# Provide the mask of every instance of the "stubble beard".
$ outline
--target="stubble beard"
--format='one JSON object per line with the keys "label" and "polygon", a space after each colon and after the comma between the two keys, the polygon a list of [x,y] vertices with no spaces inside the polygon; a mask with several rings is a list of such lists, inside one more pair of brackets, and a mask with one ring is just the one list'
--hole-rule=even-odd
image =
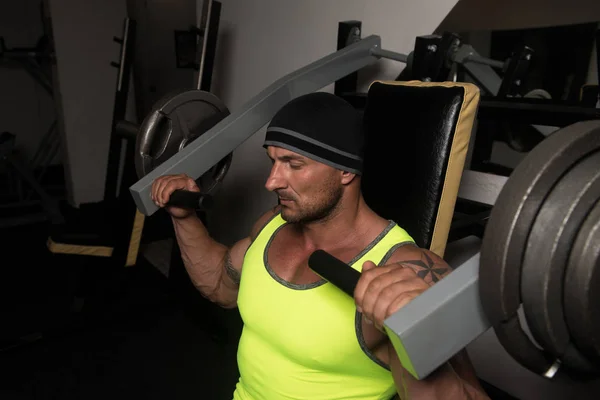
{"label": "stubble beard", "polygon": [[324,222],[332,218],[340,209],[343,192],[343,188],[341,186],[330,189],[323,201],[318,204],[311,205],[301,208],[295,213],[283,206],[281,215],[284,220],[289,223],[303,225]]}

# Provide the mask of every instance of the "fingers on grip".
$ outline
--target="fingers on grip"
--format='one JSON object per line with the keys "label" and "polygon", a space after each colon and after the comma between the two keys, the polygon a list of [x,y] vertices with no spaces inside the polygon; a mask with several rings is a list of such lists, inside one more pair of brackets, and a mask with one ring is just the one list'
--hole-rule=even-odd
{"label": "fingers on grip", "polygon": [[195,181],[184,173],[179,175],[168,175],[159,177],[153,182],[151,194],[152,199],[158,206],[163,207],[167,204],[172,193],[176,190],[181,189],[195,192],[199,192],[200,190]]}

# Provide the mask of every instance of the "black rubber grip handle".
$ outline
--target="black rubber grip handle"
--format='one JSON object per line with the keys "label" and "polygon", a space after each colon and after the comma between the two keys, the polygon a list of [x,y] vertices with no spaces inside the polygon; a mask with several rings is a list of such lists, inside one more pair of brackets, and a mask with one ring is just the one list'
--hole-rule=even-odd
{"label": "black rubber grip handle", "polygon": [[308,262],[309,267],[312,270],[324,279],[330,282],[342,290],[350,296],[354,298],[354,292],[359,279],[361,275],[358,271],[354,269],[347,264],[323,250],[317,250],[310,255]]}
{"label": "black rubber grip handle", "polygon": [[183,190],[175,190],[171,195],[167,204],[168,206],[172,206],[182,208],[201,210],[207,210],[213,207],[213,200],[211,196],[203,194],[199,192],[195,192]]}

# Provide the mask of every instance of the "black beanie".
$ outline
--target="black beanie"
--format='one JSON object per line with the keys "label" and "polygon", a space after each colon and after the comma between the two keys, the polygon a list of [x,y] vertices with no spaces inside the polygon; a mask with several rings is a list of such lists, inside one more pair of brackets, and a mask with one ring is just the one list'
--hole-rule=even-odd
{"label": "black beanie", "polygon": [[271,146],[281,147],[300,154],[338,169],[358,174],[362,174],[362,153],[364,141],[362,127],[362,119],[360,113],[346,101],[333,94],[324,92],[315,92],[294,98],[281,108],[272,119],[267,129],[265,138],[264,147]]}

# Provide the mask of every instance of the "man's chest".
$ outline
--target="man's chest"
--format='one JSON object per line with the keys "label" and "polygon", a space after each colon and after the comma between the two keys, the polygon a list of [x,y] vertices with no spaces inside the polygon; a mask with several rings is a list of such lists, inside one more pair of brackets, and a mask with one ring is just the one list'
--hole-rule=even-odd
{"label": "man's chest", "polygon": [[[316,273],[309,268],[308,261],[310,256],[317,248],[308,245],[300,238],[286,230],[281,230],[271,241],[265,252],[265,262],[270,270],[279,278],[283,281],[288,282],[294,285],[309,285],[314,284],[322,280]],[[324,249],[337,258],[348,263],[352,261],[353,259],[361,250],[358,246],[340,246]]]}
{"label": "man's chest", "polygon": [[[309,354],[311,349],[319,343],[327,348],[327,352],[336,350],[343,353],[345,346],[353,347],[358,343],[361,347],[369,350],[379,359],[387,363],[387,337],[364,319],[356,310],[354,299],[321,278],[308,267],[308,260],[313,250],[307,249],[289,237],[278,235],[265,250],[264,257],[265,267],[270,276],[270,284],[274,284],[273,297],[264,299],[261,308],[266,313],[270,308],[274,315],[281,316],[279,326],[291,327],[289,333],[284,327],[281,333],[287,335],[288,339],[294,343],[294,348],[298,349],[298,340],[308,347],[305,351]],[[361,250],[357,248],[338,248],[330,251],[335,257],[350,263]],[[264,313],[256,323],[264,323]],[[303,327],[312,327],[308,333]],[[330,344],[323,345],[323,341]]]}

